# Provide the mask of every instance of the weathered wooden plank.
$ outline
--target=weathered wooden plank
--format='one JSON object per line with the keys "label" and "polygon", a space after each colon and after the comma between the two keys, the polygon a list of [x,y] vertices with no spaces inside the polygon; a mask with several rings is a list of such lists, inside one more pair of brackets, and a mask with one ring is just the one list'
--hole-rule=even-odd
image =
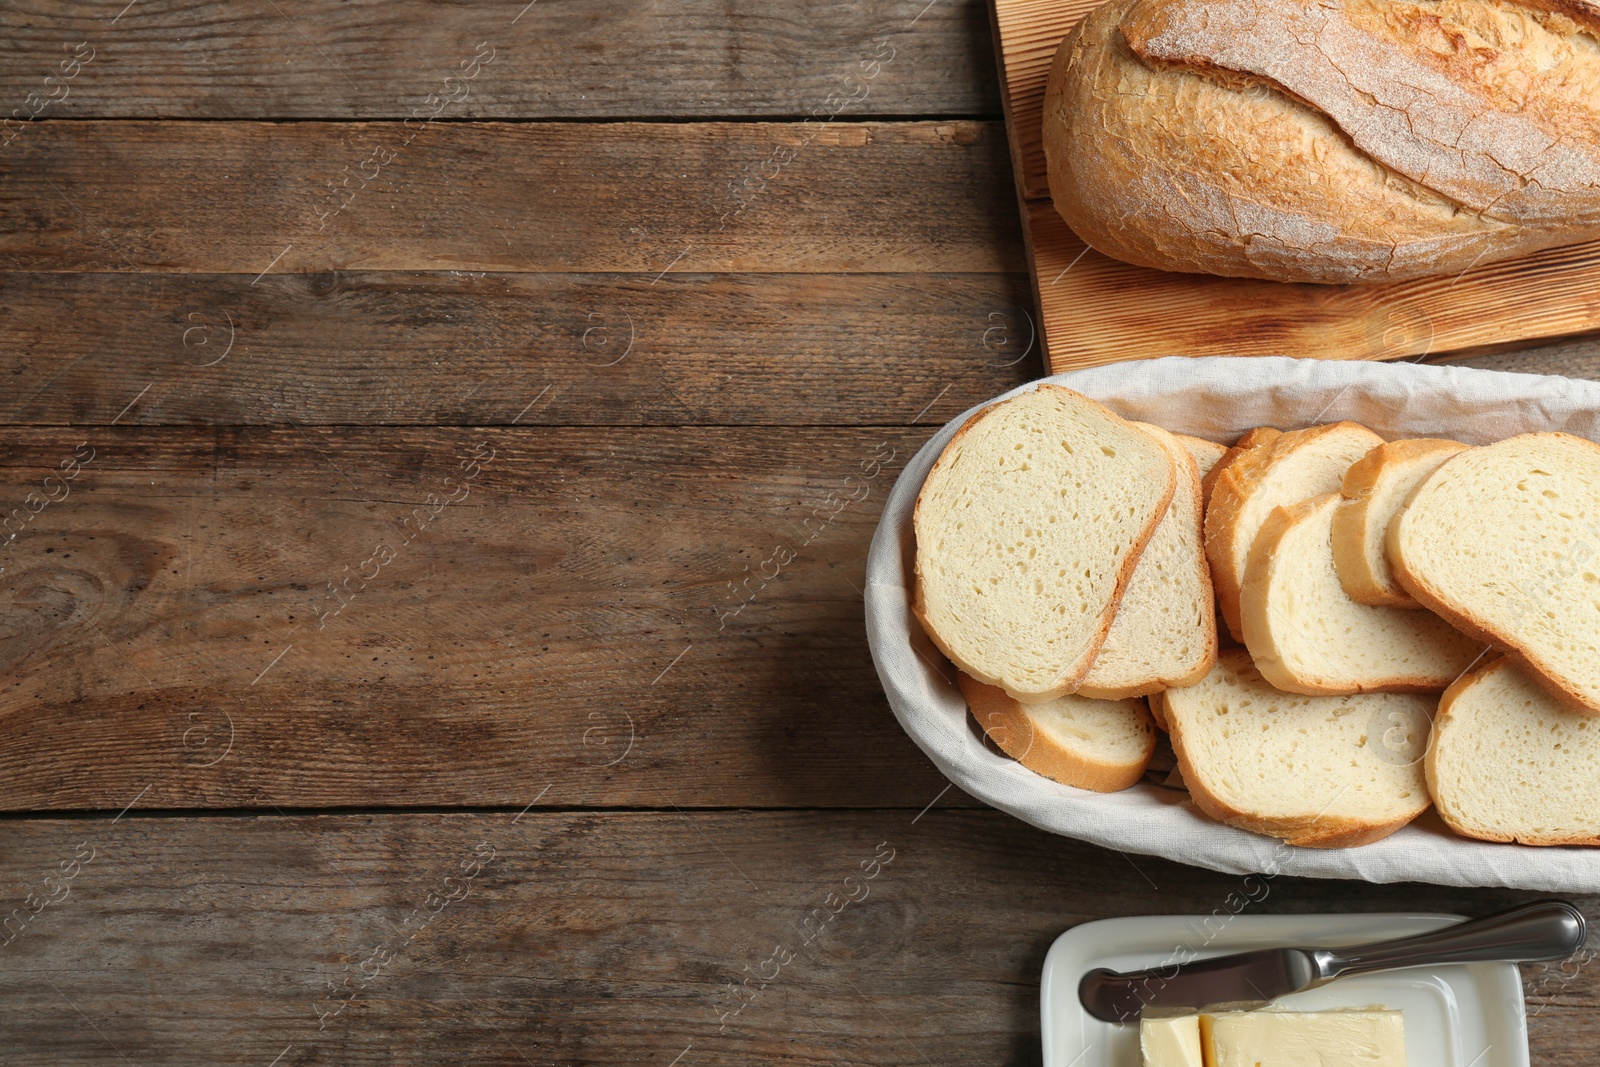
{"label": "weathered wooden plank", "polygon": [[[21,821],[0,824],[0,856],[15,878],[2,901],[8,913],[47,902],[0,949],[0,1047],[15,1066],[118,1062],[283,1064],[498,1063],[723,1063],[1022,1064],[1039,1062],[1038,974],[1053,937],[1086,919],[1147,912],[1225,916],[1242,880],[1143,857],[1133,860],[1042,833],[998,812],[744,813],[556,813],[499,814]],[[1526,894],[1277,879],[1254,911],[1491,911]],[[1600,993],[1593,967],[1573,967],[1574,976],[1528,969],[1535,1064],[1553,1067],[1591,1063]]]}
{"label": "weathered wooden plank", "polygon": [[399,123],[74,122],[38,124],[0,160],[0,270],[261,273],[373,270],[692,272],[1021,272],[1022,260],[1003,126],[989,122],[844,123],[815,120],[802,123],[438,123],[411,128]]}
{"label": "weathered wooden plank", "polygon": [[1012,144],[1019,194],[1026,201],[1049,197],[1047,168],[1043,148],[1041,120],[1049,73],[1060,44],[1073,27],[1097,4],[1092,0],[999,0],[993,5],[1006,114],[1015,133]]}
{"label": "weathered wooden plank", "polygon": [[[148,787],[147,803],[161,806],[523,804],[529,787],[575,777],[594,804],[915,805],[939,780],[888,716],[864,645],[859,601],[865,548],[892,477],[930,431],[898,428],[450,429],[305,428],[10,428],[0,460],[0,606],[0,807],[116,809]],[[112,420],[129,419],[161,393],[131,393]],[[925,418],[955,413],[930,382]],[[565,402],[529,382],[528,404]]]}
{"label": "weathered wooden plank", "polygon": [[[152,389],[118,423],[303,424],[843,424],[912,422],[941,389],[948,390],[921,417],[935,423],[1042,373],[1026,276],[1005,274],[827,275],[670,275],[655,283],[642,276],[350,272],[251,279],[239,275],[9,274],[0,282],[0,423],[107,424],[148,384]],[[531,395],[548,386],[545,401],[527,408]]]}
{"label": "weathered wooden plank", "polygon": [[1567,338],[1555,343],[1534,348],[1461,356],[1444,356],[1428,361],[1432,362],[1514,372],[1552,374],[1581,379],[1600,379],[1600,335]]}
{"label": "weathered wooden plank", "polygon": [[594,805],[922,806],[945,784],[890,716],[865,645],[861,598],[866,547],[891,481],[931,429],[493,429],[139,428],[10,428],[0,465],[0,681],[0,808],[117,810],[144,789],[143,806],[521,805],[552,781]]}
{"label": "weathered wooden plank", "polygon": [[[997,115],[999,103],[984,0],[878,0],[811,3],[800,9],[766,0],[713,4],[698,0],[649,4],[603,3],[375,2],[263,5],[138,3],[124,12],[74,4],[9,3],[0,6],[0,100],[26,114],[48,99],[40,117],[191,118],[405,118],[433,92],[454,97],[448,115],[475,118],[610,118],[807,115],[835,93],[850,94],[855,112],[914,115]],[[79,42],[89,42],[88,62],[60,69]]]}

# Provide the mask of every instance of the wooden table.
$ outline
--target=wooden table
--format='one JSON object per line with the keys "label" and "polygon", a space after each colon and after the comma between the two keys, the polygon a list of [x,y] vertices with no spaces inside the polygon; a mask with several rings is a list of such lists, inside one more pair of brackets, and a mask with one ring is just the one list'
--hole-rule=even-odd
{"label": "wooden table", "polygon": [[[36,120],[0,130],[0,499],[12,539],[0,553],[0,915],[0,1062],[8,1064],[1037,1064],[1039,966],[1054,936],[1091,917],[1214,911],[1238,879],[1046,836],[951,789],[889,716],[864,645],[860,586],[866,545],[891,479],[937,424],[1041,372],[983,0],[585,3],[185,3],[0,4],[0,103]],[[1536,1063],[1594,1063],[1600,994],[1593,967],[1528,969]],[[1281,879],[1260,911],[1494,909],[1527,895]],[[1600,347],[1578,342],[1480,364],[1600,375]]]}

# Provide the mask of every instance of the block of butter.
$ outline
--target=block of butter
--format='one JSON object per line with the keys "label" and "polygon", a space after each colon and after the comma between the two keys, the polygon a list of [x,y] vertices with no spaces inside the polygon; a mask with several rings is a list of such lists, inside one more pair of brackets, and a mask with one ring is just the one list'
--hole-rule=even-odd
{"label": "block of butter", "polygon": [[1140,1043],[1145,1067],[1205,1067],[1203,1056],[1198,1015],[1191,1013],[1161,1017],[1152,1009],[1146,1009],[1140,1024]]}
{"label": "block of butter", "polygon": [[1206,1013],[1141,1019],[1141,1047],[1145,1067],[1406,1067],[1403,1016],[1399,1011],[1373,1009],[1320,1012],[1264,1011]]}

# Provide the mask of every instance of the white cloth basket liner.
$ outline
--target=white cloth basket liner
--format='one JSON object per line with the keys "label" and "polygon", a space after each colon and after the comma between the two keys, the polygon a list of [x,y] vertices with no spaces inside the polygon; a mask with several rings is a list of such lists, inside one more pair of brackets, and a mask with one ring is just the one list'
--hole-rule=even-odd
{"label": "white cloth basket liner", "polygon": [[[1055,783],[988,749],[970,726],[953,668],[928,640],[909,610],[913,506],[926,474],[950,437],[977,407],[945,425],[907,464],[890,495],[868,554],[864,617],[872,655],[891,708],[907,733],[949,779],[969,794],[1044,830],[1124,852],[1147,854],[1224,872],[1522,888],[1541,891],[1600,892],[1600,848],[1538,847],[1472,841],[1451,834],[1432,812],[1380,842],[1348,850],[1302,849],[1213,822],[1198,812],[1181,792],[1143,783],[1119,793],[1099,794]],[[1100,400],[1124,416],[1225,443],[1257,425],[1290,429],[1349,418],[1389,438],[1438,436],[1480,445],[1528,431],[1559,430],[1600,441],[1600,382],[1449,367],[1257,357],[1170,358],[1107,365],[1044,378]],[[1030,382],[1005,396],[1037,387]]]}

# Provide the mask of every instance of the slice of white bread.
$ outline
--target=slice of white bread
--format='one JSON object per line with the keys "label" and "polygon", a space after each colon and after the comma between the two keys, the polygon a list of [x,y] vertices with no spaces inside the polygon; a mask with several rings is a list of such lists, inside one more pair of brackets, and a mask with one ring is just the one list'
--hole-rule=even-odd
{"label": "slice of white bread", "polygon": [[1274,508],[1338,490],[1348,467],[1384,440],[1372,431],[1352,422],[1340,422],[1284,433],[1243,453],[1221,470],[1214,484],[1205,519],[1206,550],[1220,609],[1229,630],[1236,639],[1243,640],[1240,594],[1249,553],[1257,533]]}
{"label": "slice of white bread", "polygon": [[1029,770],[1068,785],[1099,792],[1113,792],[1130,787],[1143,776],[1155,749],[1156,732],[1143,699],[1097,700],[1071,694],[1040,704],[1024,704],[1011,698],[997,687],[988,686],[961,672],[957,678],[974,717],[995,744]]}
{"label": "slice of white bread", "polygon": [[1421,607],[1396,581],[1386,557],[1385,536],[1390,522],[1418,485],[1443,462],[1469,446],[1445,439],[1418,438],[1387,442],[1371,450],[1346,471],[1341,489],[1343,499],[1333,519],[1333,548],[1338,577],[1350,598],[1361,604],[1405,608]]}
{"label": "slice of white bread", "polygon": [[1075,691],[1104,639],[1139,556],[1170,503],[1177,480],[1172,457],[1159,441],[1098,403],[1071,390],[1047,384],[984,409],[969,419],[949,442],[924,481],[914,513],[916,593],[913,610],[932,640],[958,668],[1022,701],[1037,704]]}
{"label": "slice of white bread", "polygon": [[1477,839],[1538,845],[1600,845],[1600,720],[1565,707],[1507,658],[1497,657],[1453,683],[1442,698],[1426,763],[1429,788],[1441,818],[1457,833]]}
{"label": "slice of white bread", "polygon": [[1431,612],[1359,604],[1348,596],[1335,569],[1334,521],[1343,499],[1339,493],[1329,493],[1273,510],[1257,535],[1247,563],[1241,601],[1244,642],[1266,682],[1294,693],[1332,695],[1387,691],[1439,693],[1480,656],[1483,646]]}
{"label": "slice of white bread", "polygon": [[[1281,435],[1282,431],[1271,427],[1258,427],[1243,434],[1202,477],[1202,504],[1208,511],[1212,492],[1216,481],[1226,469],[1242,455],[1252,449],[1269,443]],[[1218,630],[1219,647],[1237,647],[1238,641],[1227,629],[1225,623],[1219,619]],[[1161,720],[1160,713],[1156,711],[1158,724]],[[1215,596],[1215,581],[1213,577],[1213,591]]]}
{"label": "slice of white bread", "polygon": [[1384,838],[1422,813],[1430,803],[1422,763],[1434,699],[1412,694],[1383,693],[1336,697],[1315,697],[1284,693],[1265,683],[1244,649],[1223,649],[1211,674],[1196,686],[1165,691],[1165,712],[1180,771],[1195,803],[1205,814],[1229,825],[1279,838],[1292,845],[1325,848],[1358,846]]}
{"label": "slice of white bread", "polygon": [[1165,709],[1165,690],[1148,696],[1147,701],[1153,720],[1158,729],[1164,732],[1168,731]]}
{"label": "slice of white bread", "polygon": [[1388,558],[1401,585],[1416,599],[1469,634],[1510,653],[1534,677],[1569,705],[1600,715],[1600,485],[1600,445],[1563,433],[1526,434],[1456,454],[1425,479],[1389,527],[1386,543]]}
{"label": "slice of white bread", "polygon": [[1198,474],[1203,481],[1229,451],[1226,446],[1201,438],[1179,433],[1172,434],[1189,453],[1196,465]]}
{"label": "slice of white bread", "polygon": [[1202,542],[1202,512],[1198,469],[1186,447],[1176,436],[1154,425],[1135,423],[1166,446],[1177,472],[1176,485],[1168,510],[1145,547],[1117,609],[1111,628],[1077,691],[1081,696],[1110,700],[1146,695],[1172,686],[1193,684],[1208,672],[1215,658],[1217,643],[1212,590]]}

